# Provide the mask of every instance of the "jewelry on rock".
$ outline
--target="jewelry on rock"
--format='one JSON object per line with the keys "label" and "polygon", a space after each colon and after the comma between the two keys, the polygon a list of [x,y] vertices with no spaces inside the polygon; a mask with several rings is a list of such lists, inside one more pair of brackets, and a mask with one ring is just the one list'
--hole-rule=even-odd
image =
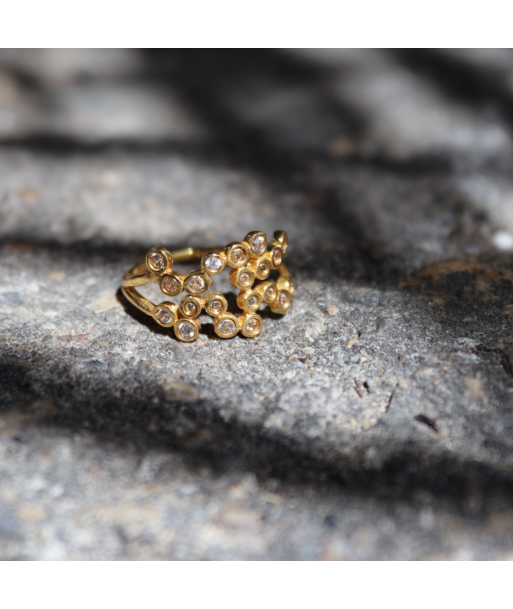
{"label": "jewelry on rock", "polygon": [[[252,338],[258,336],[263,328],[263,319],[257,312],[261,304],[268,304],[272,312],[285,315],[290,306],[294,291],[292,279],[282,260],[289,246],[286,231],[276,231],[270,245],[265,232],[255,231],[247,234],[243,241],[231,243],[224,248],[186,248],[171,252],[162,247],[152,248],[147,254],[145,261],[135,266],[122,277],[122,292],[129,302],[151,317],[163,327],[173,328],[177,338],[185,342],[193,342],[198,336],[201,324],[198,318],[203,311],[213,317],[214,329],[220,338],[232,338],[240,331],[245,337]],[[208,293],[213,277],[222,272],[226,266],[231,267],[229,278],[231,284],[238,289],[237,304],[243,313],[238,316],[228,312],[228,303],[224,295],[216,292]],[[135,288],[158,281],[162,292],[168,296],[174,297],[186,292],[179,305],[169,301],[154,304],[145,298]],[[173,263],[188,262],[201,259],[201,269],[183,275],[173,270]],[[270,279],[271,271],[278,271],[276,282]]]}

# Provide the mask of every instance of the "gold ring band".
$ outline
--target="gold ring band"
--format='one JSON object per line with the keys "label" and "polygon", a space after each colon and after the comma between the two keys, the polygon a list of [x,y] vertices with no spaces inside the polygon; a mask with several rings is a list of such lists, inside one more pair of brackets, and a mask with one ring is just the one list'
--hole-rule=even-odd
{"label": "gold ring band", "polygon": [[[222,338],[232,338],[240,331],[245,337],[252,338],[258,336],[263,328],[263,319],[257,312],[262,304],[268,304],[272,312],[284,315],[289,308],[294,294],[294,284],[283,259],[288,247],[287,234],[283,231],[276,231],[270,244],[265,233],[256,231],[247,234],[243,241],[231,243],[223,248],[186,248],[171,252],[163,247],[154,247],[147,253],[145,261],[136,265],[122,277],[122,292],[129,302],[148,315],[163,327],[173,328],[178,339],[185,342],[193,342],[198,336],[201,324],[198,318],[203,311],[213,317],[215,333]],[[213,276],[222,272],[226,266],[231,267],[229,278],[232,285],[239,289],[237,304],[243,313],[238,316],[228,312],[228,302],[225,296],[218,292],[207,293],[210,288]],[[178,305],[170,301],[154,304],[139,293],[136,287],[158,282],[162,292],[171,298],[186,293]],[[184,275],[173,270],[173,264],[187,262],[201,260],[201,268]],[[273,282],[271,274],[275,270],[278,277]]]}

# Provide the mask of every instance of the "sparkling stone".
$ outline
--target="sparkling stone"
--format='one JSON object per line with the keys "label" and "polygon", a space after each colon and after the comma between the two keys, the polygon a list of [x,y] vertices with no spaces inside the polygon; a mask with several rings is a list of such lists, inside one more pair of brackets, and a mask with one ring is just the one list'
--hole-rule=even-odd
{"label": "sparkling stone", "polygon": [[257,333],[260,328],[260,323],[258,319],[252,318],[246,324],[246,331],[252,334]]}
{"label": "sparkling stone", "polygon": [[212,300],[209,306],[212,311],[216,313],[222,310],[223,306],[222,302],[219,300]]}
{"label": "sparkling stone", "polygon": [[234,263],[240,263],[245,261],[246,257],[246,253],[244,249],[240,247],[237,247],[232,250],[231,254],[231,258]]}
{"label": "sparkling stone", "polygon": [[186,302],[183,308],[184,308],[184,312],[189,315],[194,315],[197,311],[197,307],[194,303],[189,301],[190,302]]}
{"label": "sparkling stone", "polygon": [[269,286],[266,291],[266,298],[270,301],[274,300],[276,296],[276,288],[273,286]]}
{"label": "sparkling stone", "polygon": [[247,300],[247,304],[249,308],[257,308],[259,305],[260,304],[259,299],[257,296],[253,295],[254,296],[250,296]]}
{"label": "sparkling stone", "polygon": [[280,306],[285,309],[286,307],[287,309],[290,303],[289,298],[289,296],[285,293],[281,293],[279,298]]}
{"label": "sparkling stone", "polygon": [[161,270],[165,267],[165,262],[163,256],[157,252],[153,252],[149,257],[149,260],[151,268],[155,270]]}
{"label": "sparkling stone", "polygon": [[219,324],[219,330],[221,334],[228,335],[232,334],[235,330],[236,326],[233,320],[229,319],[223,319]]}
{"label": "sparkling stone", "polygon": [[213,273],[217,273],[222,269],[223,263],[220,257],[214,256],[210,256],[205,259],[204,264],[205,268],[209,271]]}
{"label": "sparkling stone", "polygon": [[165,277],[162,282],[162,287],[163,285],[164,290],[170,294],[176,294],[179,292],[180,288],[180,284],[178,280],[176,278],[172,277]]}
{"label": "sparkling stone", "polygon": [[254,240],[252,244],[252,249],[255,254],[259,256],[265,252],[266,246],[265,238],[262,236],[257,236]]}
{"label": "sparkling stone", "polygon": [[281,264],[282,260],[282,254],[280,249],[275,249],[273,253],[273,262],[275,266],[279,266]]}
{"label": "sparkling stone", "polygon": [[240,274],[239,278],[239,282],[243,285],[248,285],[251,283],[252,279],[252,275],[249,273],[245,271]]}
{"label": "sparkling stone", "polygon": [[268,262],[263,262],[265,263],[261,263],[258,267],[258,271],[261,276],[265,276],[269,273],[270,269],[270,266]]}
{"label": "sparkling stone", "polygon": [[205,287],[205,281],[203,277],[199,276],[194,276],[190,279],[189,284],[189,286],[191,290],[195,292],[199,292],[203,290]]}
{"label": "sparkling stone", "polygon": [[170,323],[172,320],[171,314],[169,313],[167,309],[162,308],[158,308],[156,314],[157,318],[161,323],[166,324]]}
{"label": "sparkling stone", "polygon": [[195,333],[195,331],[191,324],[190,324],[183,322],[179,324],[178,329],[180,336],[186,339],[189,339],[193,337]]}

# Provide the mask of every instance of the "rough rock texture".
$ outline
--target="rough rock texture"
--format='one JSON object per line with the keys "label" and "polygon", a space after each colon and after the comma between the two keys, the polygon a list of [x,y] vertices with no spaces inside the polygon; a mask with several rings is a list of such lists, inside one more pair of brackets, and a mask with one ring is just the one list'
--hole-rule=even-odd
{"label": "rough rock texture", "polygon": [[[497,559],[513,557],[513,256],[513,53],[509,51],[158,51],[1,51],[0,63],[0,559]],[[183,344],[125,302],[118,289],[122,273],[154,245],[226,244],[254,230],[288,230],[291,245],[287,258],[298,287],[292,308],[284,318],[266,316],[264,333],[257,339],[218,340],[206,323],[196,344]]]}

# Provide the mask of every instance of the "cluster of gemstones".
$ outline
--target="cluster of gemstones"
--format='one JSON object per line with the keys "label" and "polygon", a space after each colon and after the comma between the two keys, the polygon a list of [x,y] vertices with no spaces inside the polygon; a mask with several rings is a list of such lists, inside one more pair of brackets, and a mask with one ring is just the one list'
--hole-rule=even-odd
{"label": "cluster of gemstones", "polygon": [[[265,233],[256,231],[248,234],[243,241],[229,244],[223,251],[203,254],[200,269],[184,275],[172,270],[173,260],[169,251],[161,247],[154,248],[148,252],[146,260],[148,268],[159,277],[161,292],[174,298],[183,292],[187,293],[178,306],[171,302],[164,302],[155,306],[152,313],[153,318],[163,327],[173,327],[177,338],[185,342],[193,342],[198,336],[201,325],[198,317],[203,310],[214,318],[214,330],[220,338],[233,338],[240,330],[245,337],[257,337],[263,329],[263,319],[257,312],[262,304],[268,304],[273,312],[283,314],[288,311],[294,291],[294,286],[289,276],[279,278],[276,282],[269,279],[272,270],[279,269],[289,244],[285,231],[276,231],[270,244]],[[229,278],[232,285],[240,290],[236,301],[243,314],[237,316],[228,312],[228,302],[222,294],[216,292],[207,294],[211,284],[211,276],[221,273],[227,265],[231,268]]]}

